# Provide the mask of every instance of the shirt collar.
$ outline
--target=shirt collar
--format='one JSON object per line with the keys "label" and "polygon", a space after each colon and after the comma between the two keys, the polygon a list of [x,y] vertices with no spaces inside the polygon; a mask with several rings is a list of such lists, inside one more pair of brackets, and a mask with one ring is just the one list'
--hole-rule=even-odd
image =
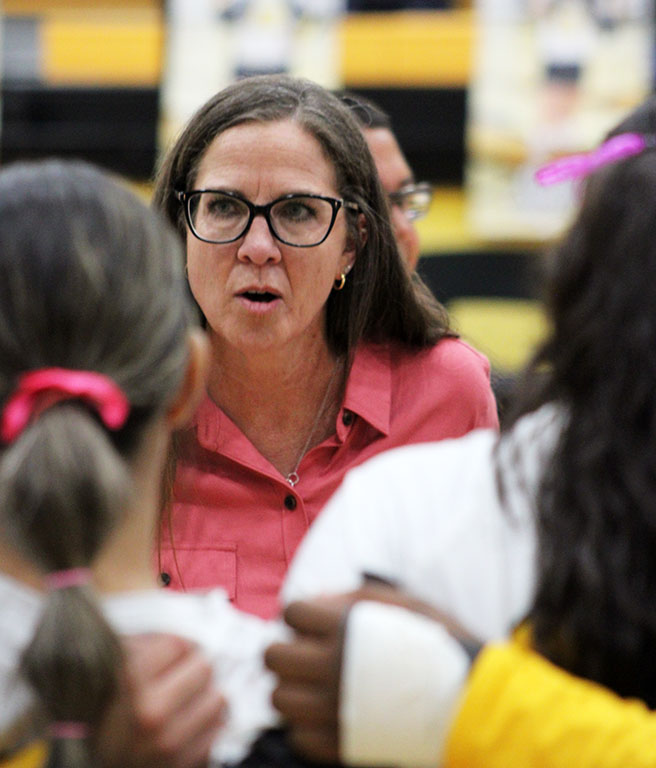
{"label": "shirt collar", "polygon": [[215,452],[224,451],[231,437],[236,438],[241,434],[235,425],[213,401],[206,392],[194,417],[192,425],[196,432],[198,442],[203,448]]}
{"label": "shirt collar", "polygon": [[358,347],[348,379],[343,406],[343,410],[349,410],[356,414],[384,435],[388,435],[390,431],[391,413],[391,351],[389,345],[379,345],[367,344]]}

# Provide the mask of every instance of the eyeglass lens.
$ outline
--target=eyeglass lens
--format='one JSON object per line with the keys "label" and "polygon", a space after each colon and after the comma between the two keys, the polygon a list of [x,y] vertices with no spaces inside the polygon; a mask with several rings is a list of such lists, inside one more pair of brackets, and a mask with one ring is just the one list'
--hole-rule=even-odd
{"label": "eyeglass lens", "polygon": [[415,220],[421,218],[427,214],[430,206],[433,194],[432,188],[427,184],[419,184],[406,187],[390,195],[391,202],[400,207],[405,215],[410,219]]}
{"label": "eyeglass lens", "polygon": [[[317,244],[326,237],[333,220],[333,205],[327,200],[299,195],[276,202],[270,209],[268,217],[269,226],[276,237],[292,245],[305,246]],[[194,230],[203,239],[218,243],[232,241],[242,236],[247,228],[250,216],[249,206],[243,200],[218,192],[199,192],[191,195],[189,202],[189,211]]]}

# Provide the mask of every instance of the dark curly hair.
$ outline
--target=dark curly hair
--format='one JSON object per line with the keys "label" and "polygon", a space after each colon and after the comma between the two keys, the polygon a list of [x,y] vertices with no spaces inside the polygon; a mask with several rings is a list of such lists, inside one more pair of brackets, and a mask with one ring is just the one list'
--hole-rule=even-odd
{"label": "dark curly hair", "polygon": [[[580,214],[559,246],[555,248],[548,285],[548,308],[552,323],[551,332],[528,368],[518,415],[549,401],[563,404],[568,416],[552,458],[544,469],[536,505],[539,539],[538,587],[531,616],[535,647],[554,662],[579,675],[600,682],[624,696],[638,697],[656,707],[656,667],[652,660],[656,639],[656,613],[653,602],[656,591],[656,151],[649,149],[640,154],[605,166],[586,180]],[[613,130],[609,136],[631,131],[654,135],[656,131],[656,99],[651,99]]]}

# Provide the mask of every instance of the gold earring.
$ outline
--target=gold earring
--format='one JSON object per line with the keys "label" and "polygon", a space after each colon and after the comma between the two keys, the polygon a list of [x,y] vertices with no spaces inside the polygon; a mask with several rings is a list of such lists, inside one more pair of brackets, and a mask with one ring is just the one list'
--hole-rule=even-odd
{"label": "gold earring", "polygon": [[335,291],[341,291],[344,287],[346,280],[346,275],[343,271],[338,281],[337,278],[334,282],[334,286],[333,287]]}

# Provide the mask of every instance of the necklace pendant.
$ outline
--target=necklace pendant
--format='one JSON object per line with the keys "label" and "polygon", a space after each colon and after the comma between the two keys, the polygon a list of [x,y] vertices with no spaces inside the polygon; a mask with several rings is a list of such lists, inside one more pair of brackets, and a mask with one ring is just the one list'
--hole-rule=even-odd
{"label": "necklace pendant", "polygon": [[300,478],[297,472],[295,471],[291,471],[286,477],[287,482],[289,483],[291,487],[293,487],[299,482]]}

